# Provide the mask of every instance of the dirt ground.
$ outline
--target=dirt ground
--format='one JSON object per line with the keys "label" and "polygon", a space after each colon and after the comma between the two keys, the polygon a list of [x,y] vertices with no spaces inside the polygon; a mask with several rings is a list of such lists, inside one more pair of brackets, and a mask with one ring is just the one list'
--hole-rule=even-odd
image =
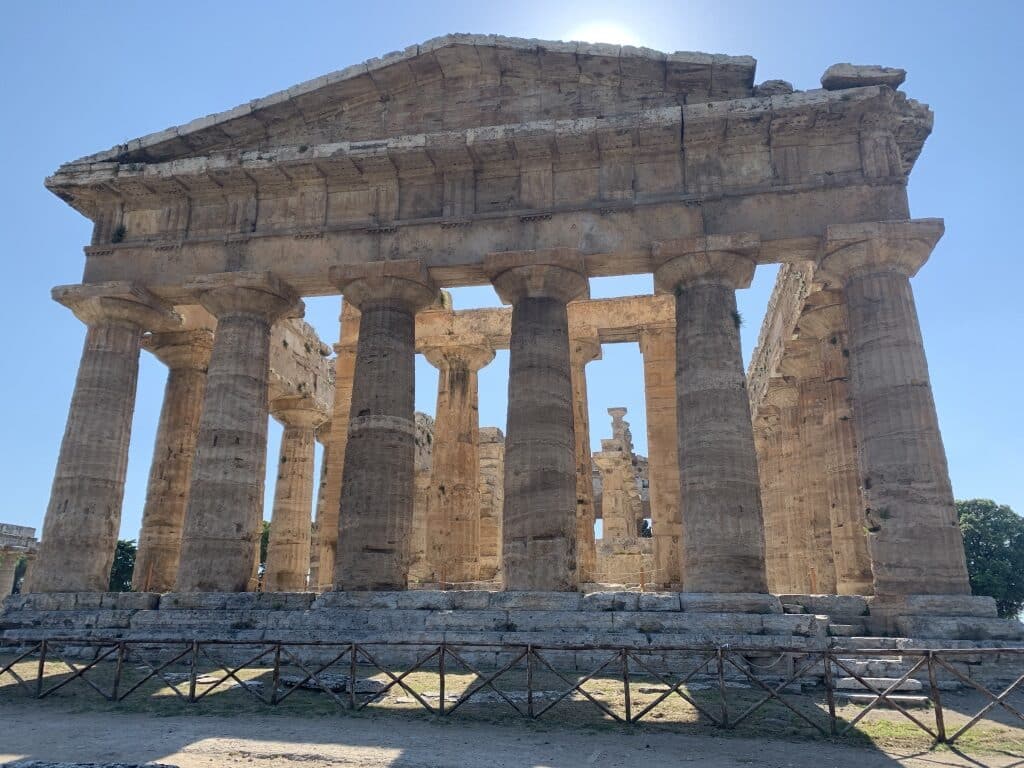
{"label": "dirt ground", "polygon": [[724,737],[610,729],[598,733],[513,721],[498,723],[401,718],[385,714],[313,719],[275,715],[163,717],[144,713],[52,711],[49,717],[37,708],[0,703],[0,762],[21,759],[77,761],[153,761],[186,768],[239,765],[255,768],[319,768],[392,766],[396,768],[508,768],[526,766],[538,768],[608,768],[686,764],[720,768],[739,766],[805,768],[906,766],[916,768],[941,768],[945,766],[1024,766],[1022,758],[994,755],[968,757],[946,750],[900,754],[828,743],[760,738]]}

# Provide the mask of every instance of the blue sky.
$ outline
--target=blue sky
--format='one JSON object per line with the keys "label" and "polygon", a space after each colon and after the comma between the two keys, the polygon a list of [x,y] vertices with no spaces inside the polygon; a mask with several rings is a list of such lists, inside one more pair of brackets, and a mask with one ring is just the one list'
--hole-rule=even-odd
{"label": "blue sky", "polygon": [[[642,44],[665,51],[686,50],[755,55],[758,79],[784,78],[800,89],[814,88],[827,65],[845,61],[906,67],[905,91],[934,108],[937,123],[911,178],[912,215],[945,217],[947,233],[914,284],[956,496],[988,496],[1024,512],[1024,455],[1020,389],[1024,373],[1019,335],[1024,326],[1024,275],[1015,221],[1021,213],[1019,127],[1024,122],[1017,53],[1024,15],[1016,3],[988,3],[982,11],[947,2],[638,2],[396,3],[256,2],[42,2],[6,3],[0,31],[3,113],[0,128],[4,157],[0,204],[4,236],[2,322],[6,344],[0,387],[4,426],[0,443],[0,476],[7,491],[0,503],[0,521],[41,527],[84,334],[82,325],[48,297],[52,285],[79,282],[91,224],[44,189],[42,182],[59,164],[147,133],[227,108],[320,75],[449,32],[497,33],[513,36]],[[607,345],[602,360],[588,366],[593,443],[609,435],[608,406],[626,405],[639,451],[646,452],[641,360],[636,345]],[[143,353],[121,534],[133,539],[137,534],[165,375],[164,367]],[[775,272],[761,268],[751,289],[740,292],[744,354],[750,356]],[[481,373],[481,424],[504,425],[507,352]],[[307,318],[330,343],[337,337],[338,299],[309,299]],[[593,280],[594,297],[649,292],[650,278]],[[417,370],[417,407],[433,413],[437,373],[421,360]],[[489,288],[455,291],[456,307],[497,305]],[[272,424],[268,467],[273,473],[280,429]]]}

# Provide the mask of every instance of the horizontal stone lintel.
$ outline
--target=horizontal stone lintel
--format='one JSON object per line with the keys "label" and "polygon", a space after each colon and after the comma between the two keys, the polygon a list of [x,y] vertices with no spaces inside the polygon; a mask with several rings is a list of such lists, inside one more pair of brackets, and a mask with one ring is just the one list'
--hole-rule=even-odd
{"label": "horizontal stone lintel", "polygon": [[899,179],[885,183],[763,191],[756,194],[679,199],[617,209],[611,216],[599,206],[546,213],[535,220],[524,221],[522,215],[496,214],[475,217],[464,226],[450,227],[444,219],[404,221],[383,228],[352,225],[319,228],[317,238],[307,238],[294,227],[277,232],[186,239],[169,248],[164,241],[116,243],[86,247],[85,283],[132,279],[172,303],[189,303],[186,282],[200,275],[236,271],[270,271],[304,296],[338,294],[338,290],[329,277],[330,267],[380,260],[422,259],[434,281],[441,287],[489,284],[482,265],[486,253],[566,247],[582,251],[588,276],[599,277],[652,272],[652,243],[703,234],[759,233],[761,240],[758,263],[792,262],[818,258],[826,226],[835,223],[900,219],[908,216],[905,184]]}

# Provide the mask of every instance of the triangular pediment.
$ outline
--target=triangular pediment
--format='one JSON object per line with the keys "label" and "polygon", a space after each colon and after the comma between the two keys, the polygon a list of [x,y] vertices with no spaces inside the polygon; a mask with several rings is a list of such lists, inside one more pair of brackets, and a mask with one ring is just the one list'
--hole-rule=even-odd
{"label": "triangular pediment", "polygon": [[647,109],[750,96],[756,64],[752,58],[698,53],[666,53],[630,46],[526,40],[486,35],[448,35],[336,72],[227,111],[137,139],[72,163],[155,163],[203,156],[214,152],[259,151],[284,146],[310,146],[341,141],[352,142],[536,121],[620,115]]}

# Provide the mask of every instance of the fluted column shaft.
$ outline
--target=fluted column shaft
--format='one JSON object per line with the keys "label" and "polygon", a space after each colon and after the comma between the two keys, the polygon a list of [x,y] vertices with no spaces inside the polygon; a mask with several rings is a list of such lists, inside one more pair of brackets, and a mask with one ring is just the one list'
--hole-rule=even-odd
{"label": "fluted column shaft", "polygon": [[0,603],[2,603],[3,599],[12,593],[14,585],[14,577],[19,557],[14,553],[6,553],[0,552]]}
{"label": "fluted column shaft", "polygon": [[213,341],[212,330],[152,334],[146,341],[147,348],[169,367],[149,477],[132,583],[133,590],[141,592],[168,592],[174,590],[179,562],[184,522],[190,487],[191,472],[206,384],[206,373]]}
{"label": "fluted column shaft", "polygon": [[808,555],[806,562],[808,591],[813,594],[834,594],[836,590],[835,564],[833,551],[831,517],[828,499],[828,479],[824,459],[828,437],[824,421],[827,386],[819,369],[812,375],[799,378],[797,385],[800,413],[800,440],[798,462],[795,472],[800,479],[801,493],[803,498],[805,547]]}
{"label": "fluted column shaft", "polygon": [[664,588],[685,583],[685,564],[683,560],[683,532],[680,504],[675,367],[676,339],[672,328],[645,329],[640,336],[640,349],[643,356],[644,370],[645,403],[647,418],[649,493],[653,532],[655,584]]}
{"label": "fluted column shaft", "polygon": [[798,435],[799,415],[796,387],[790,382],[780,378],[773,381],[766,394],[756,431],[761,441],[758,453],[765,545],[766,578],[769,591],[779,594],[803,593],[807,590],[805,561],[807,556],[802,513],[803,505],[798,485]]}
{"label": "fluted column shaft", "polygon": [[318,537],[318,592],[332,589],[334,582],[334,567],[337,554],[338,519],[342,490],[342,479],[348,435],[359,330],[360,316],[358,309],[350,302],[343,302],[339,343],[333,347],[336,353],[335,374],[335,392],[331,415],[332,431],[323,451],[326,470],[323,505],[317,519]]}
{"label": "fluted column shaft", "polygon": [[176,588],[184,592],[239,592],[253,589],[262,515],[267,443],[270,337],[272,322],[302,305],[298,297],[286,286],[268,275],[229,275],[211,287],[202,286],[198,300],[218,321],[208,370],[206,391],[201,415]]}
{"label": "fluted column shaft", "polygon": [[589,427],[589,407],[585,365],[601,357],[601,344],[597,337],[578,337],[570,341],[570,362],[575,440],[576,473],[577,577],[579,583],[592,583],[595,578],[597,561],[595,531],[596,516],[593,492],[593,476]]}
{"label": "fluted column shaft", "polygon": [[313,495],[316,428],[325,416],[311,406],[290,399],[287,403],[273,403],[272,414],[285,425],[281,441],[278,469],[264,577],[264,592],[288,592],[305,591],[311,544],[311,512]]}
{"label": "fluted column shaft", "polygon": [[[142,331],[163,324],[171,326],[181,321],[156,299],[138,288],[116,284],[55,289],[54,298],[68,306],[88,325],[87,333],[43,527],[37,562],[28,591],[41,592],[107,591],[119,531],[132,420],[135,402]],[[99,290],[111,290],[111,296],[96,295]]]}
{"label": "fluted column shaft", "polygon": [[656,284],[676,295],[676,378],[681,507],[684,535],[685,590],[691,592],[766,592],[764,544],[756,454],[741,354],[735,289],[749,285],[755,267],[751,254],[757,248],[756,240],[742,236],[692,238],[659,246],[656,256],[662,263],[656,273]]}
{"label": "fluted column shaft", "polygon": [[503,523],[504,589],[571,591],[577,586],[576,453],[567,310],[567,301],[587,295],[589,288],[579,253],[566,251],[495,254],[485,258],[485,266],[502,301],[512,304]]}
{"label": "fluted column shaft", "polygon": [[821,444],[815,459],[823,471],[830,527],[835,576],[835,591],[839,594],[871,595],[873,590],[860,486],[860,470],[848,388],[847,356],[848,352],[844,301],[840,292],[824,290],[814,293],[814,305],[805,307],[800,319],[801,338],[806,337],[810,348],[809,355],[823,382],[823,409],[821,423]]}
{"label": "fluted column shaft", "polygon": [[963,548],[913,295],[909,279],[924,262],[943,231],[938,219],[849,225],[829,227],[823,269],[843,281],[848,317],[850,385],[861,463],[875,596],[890,596],[910,594],[970,594]]}
{"label": "fluted column shaft", "polygon": [[504,434],[496,427],[485,427],[479,431],[478,453],[480,469],[480,503],[481,509],[480,532],[480,555],[481,578],[489,581],[499,576],[501,568],[502,538],[502,514],[504,499],[503,485],[504,479]]}
{"label": "fluted column shaft", "polygon": [[429,580],[440,583],[463,584],[479,580],[480,537],[478,371],[493,359],[494,353],[481,339],[473,343],[431,347],[425,351],[426,358],[439,369],[438,391],[434,430],[430,494],[428,498],[426,537],[426,554]]}
{"label": "fluted column shaft", "polygon": [[329,420],[316,429],[316,439],[323,447],[320,474],[317,490],[315,517],[310,526],[311,532],[309,564],[309,571],[307,581],[307,590],[315,592],[320,592],[320,526],[324,518],[330,454],[329,450],[332,434],[332,424]]}
{"label": "fluted column shaft", "polygon": [[337,590],[403,590],[407,588],[414,492],[415,431],[414,408],[415,313],[436,299],[438,294],[420,262],[375,262],[334,273],[344,295],[361,313],[341,495],[334,583]]}

